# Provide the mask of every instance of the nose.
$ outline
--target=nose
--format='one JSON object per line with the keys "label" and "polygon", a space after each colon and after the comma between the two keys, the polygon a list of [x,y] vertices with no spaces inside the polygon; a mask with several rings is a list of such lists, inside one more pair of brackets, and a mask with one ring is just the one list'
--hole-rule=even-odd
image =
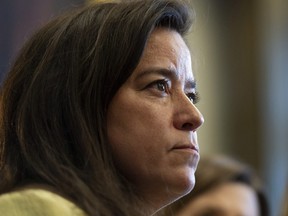
{"label": "nose", "polygon": [[178,102],[175,106],[174,120],[173,121],[174,127],[180,130],[192,131],[196,131],[204,122],[204,118],[200,111],[199,112],[198,108],[185,96],[180,99],[181,98],[178,98]]}

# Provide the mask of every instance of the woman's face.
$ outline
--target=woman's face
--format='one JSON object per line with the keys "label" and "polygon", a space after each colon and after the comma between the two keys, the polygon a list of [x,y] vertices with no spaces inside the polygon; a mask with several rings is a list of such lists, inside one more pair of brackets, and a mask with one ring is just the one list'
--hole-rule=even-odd
{"label": "woman's face", "polygon": [[165,202],[170,201],[190,191],[194,185],[194,175],[199,159],[198,145],[196,131],[203,123],[203,117],[194,104],[197,98],[194,78],[191,67],[190,53],[183,39],[176,31],[160,28],[153,31],[148,41],[139,65],[128,79],[121,87],[113,98],[109,106],[107,120],[108,138],[111,145],[116,164],[126,178],[134,184],[139,194],[145,199],[151,201],[155,207],[161,206]]}
{"label": "woman's face", "polygon": [[189,215],[194,216],[260,216],[259,208],[256,193],[252,188],[247,185],[240,183],[228,183],[220,186],[196,198],[186,205],[183,209],[178,212],[175,216],[185,216]]}

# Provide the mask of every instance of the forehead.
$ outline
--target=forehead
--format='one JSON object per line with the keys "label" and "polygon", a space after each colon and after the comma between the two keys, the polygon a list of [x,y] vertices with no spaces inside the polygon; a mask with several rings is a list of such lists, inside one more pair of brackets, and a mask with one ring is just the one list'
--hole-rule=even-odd
{"label": "forehead", "polygon": [[177,77],[184,76],[185,79],[194,80],[193,74],[192,73],[192,69],[190,52],[186,44],[181,35],[177,32],[173,30],[165,28],[156,28],[151,34],[148,40],[141,59],[136,69],[136,72],[143,69],[143,68],[152,67],[164,68],[168,70],[175,71]]}
{"label": "forehead", "polygon": [[148,40],[147,45],[146,51],[147,53],[156,51],[160,50],[165,51],[172,54],[179,54],[178,52],[180,51],[184,54],[190,54],[189,50],[185,42],[180,34],[174,30],[165,28],[156,28],[151,34]]}

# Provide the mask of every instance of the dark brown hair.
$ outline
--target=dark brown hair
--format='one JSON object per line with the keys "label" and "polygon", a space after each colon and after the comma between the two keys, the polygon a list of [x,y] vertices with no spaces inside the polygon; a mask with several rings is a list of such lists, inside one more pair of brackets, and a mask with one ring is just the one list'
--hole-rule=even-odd
{"label": "dark brown hair", "polygon": [[187,195],[181,198],[175,202],[163,209],[159,215],[172,216],[181,209],[189,203],[204,193],[222,184],[229,182],[237,182],[242,183],[251,187],[255,192],[257,196],[259,205],[260,213],[261,216],[269,216],[268,202],[265,194],[263,190],[261,181],[254,171],[247,165],[239,160],[232,159],[232,158],[221,155],[210,156],[206,156],[201,158],[197,168],[196,175],[195,173],[196,183],[194,189]]}
{"label": "dark brown hair", "polygon": [[153,29],[159,27],[170,28],[178,32],[183,36],[191,26],[192,14],[188,6],[181,1],[173,0],[139,0],[93,4],[72,11],[53,20],[37,32],[24,46],[1,88],[0,169],[0,194],[13,190],[17,187],[37,183],[51,186],[57,191],[70,199],[82,208],[90,215],[140,215],[134,204],[135,196],[131,187],[116,169],[114,165],[106,135],[106,112],[110,101],[119,88],[131,74],[137,65],[141,57],[148,38]]}
{"label": "dark brown hair", "polygon": [[288,182],[286,182],[286,187],[284,193],[283,191],[283,196],[281,206],[281,216],[288,216]]}

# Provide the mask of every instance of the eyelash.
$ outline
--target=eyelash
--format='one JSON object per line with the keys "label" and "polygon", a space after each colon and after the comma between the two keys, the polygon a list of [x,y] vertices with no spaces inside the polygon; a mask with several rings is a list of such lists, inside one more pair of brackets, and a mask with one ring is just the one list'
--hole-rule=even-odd
{"label": "eyelash", "polygon": [[193,104],[197,104],[200,100],[200,97],[198,92],[194,92],[196,93],[188,93],[186,94],[189,99],[189,100],[193,102]]}
{"label": "eyelash", "polygon": [[[162,80],[156,80],[148,85],[147,88],[149,88],[156,87],[158,91],[164,92],[168,94],[169,92],[169,81],[165,79],[160,79]],[[199,93],[197,92],[193,92],[191,93],[186,93],[186,95],[190,101],[194,104],[198,103],[200,99]],[[164,89],[160,89],[160,85],[163,85],[164,87]]]}
{"label": "eyelash", "polygon": [[[164,91],[165,93],[169,93],[169,87],[168,80],[162,79],[161,80],[157,80],[154,82],[150,84],[152,85],[156,85],[157,89],[160,91]],[[160,89],[160,85],[163,85],[164,89]]]}
{"label": "eyelash", "polygon": [[159,93],[160,91],[160,94],[169,94],[169,80],[163,79],[159,79],[161,80],[156,80],[147,85],[145,88],[149,89],[153,89],[153,90],[158,92]]}

